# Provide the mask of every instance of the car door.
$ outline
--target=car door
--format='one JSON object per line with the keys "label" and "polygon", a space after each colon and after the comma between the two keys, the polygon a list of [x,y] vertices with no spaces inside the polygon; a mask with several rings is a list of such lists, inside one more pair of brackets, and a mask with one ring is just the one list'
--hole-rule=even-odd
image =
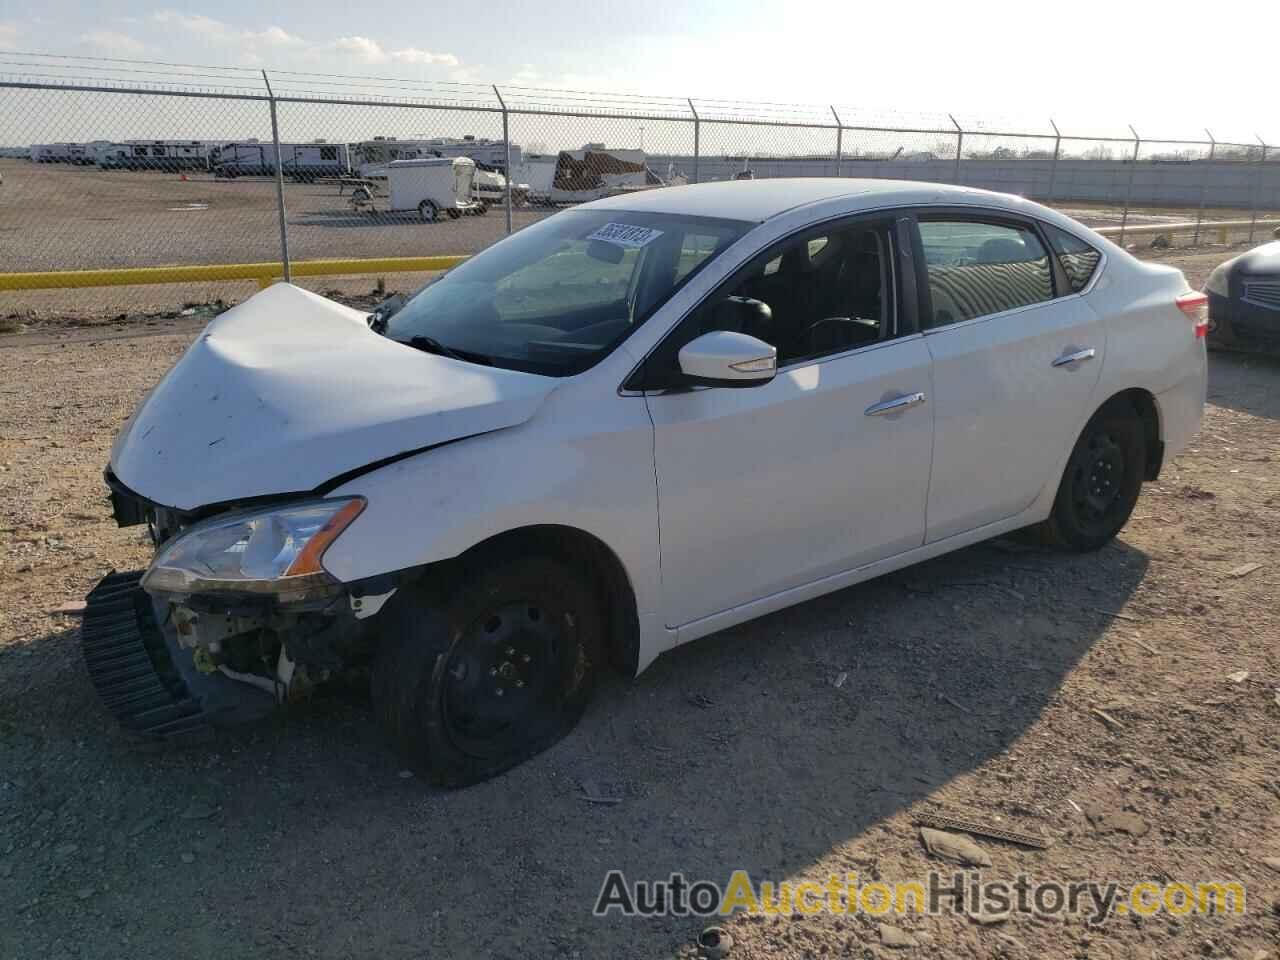
{"label": "car door", "polygon": [[[645,394],[655,430],[663,592],[667,625],[674,627],[922,545],[932,428],[929,352],[914,325],[915,280],[905,283],[893,222],[857,220],[809,232],[773,246],[723,285],[668,336],[645,364],[650,388],[665,375],[676,378]],[[719,328],[715,306],[730,296],[767,304],[769,316],[755,329],[739,329],[778,348],[778,374],[770,383],[744,388],[689,386],[680,382],[674,354],[696,336]],[[901,239],[909,243],[909,228],[904,222]]]}
{"label": "car door", "polygon": [[971,211],[919,212],[917,233],[922,265],[921,314],[925,341],[933,361],[935,432],[927,516],[927,543],[1014,516],[1029,506],[1048,482],[1057,483],[1056,472],[1090,406],[1103,362],[1106,330],[1084,299],[1073,293],[1057,259],[1051,257],[1038,227],[1029,220]]}

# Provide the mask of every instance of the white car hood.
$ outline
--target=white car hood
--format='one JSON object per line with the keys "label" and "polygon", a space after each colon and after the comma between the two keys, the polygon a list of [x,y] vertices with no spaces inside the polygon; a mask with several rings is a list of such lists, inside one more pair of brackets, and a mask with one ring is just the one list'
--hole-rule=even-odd
{"label": "white car hood", "polygon": [[558,382],[553,378],[480,366],[424,353],[375,334],[367,326],[364,314],[283,282],[269,288],[214,319],[145,400],[118,436],[111,454],[111,470],[129,489],[158,504],[184,510],[244,498],[308,491],[340,475],[396,455],[522,423],[531,417]]}

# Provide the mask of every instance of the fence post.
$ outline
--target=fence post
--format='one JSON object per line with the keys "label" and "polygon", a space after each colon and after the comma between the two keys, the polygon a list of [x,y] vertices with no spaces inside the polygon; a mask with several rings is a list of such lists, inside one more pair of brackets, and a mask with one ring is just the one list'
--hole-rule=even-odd
{"label": "fence post", "polygon": [[836,142],[835,167],[835,176],[839,178],[842,174],[842,136],[843,130],[842,123],[833,104],[830,109],[836,122],[836,129],[837,133]]}
{"label": "fence post", "polygon": [[496,84],[492,87],[500,105],[502,116],[504,151],[504,162],[505,192],[504,200],[506,233],[510,235],[513,231],[512,220],[512,183],[511,156],[509,126],[509,114],[503,98]]}
{"label": "fence post", "polygon": [[288,241],[283,183],[282,158],[278,127],[277,105],[265,68],[262,73],[268,95],[273,144],[275,153],[275,175],[280,239],[283,269],[283,278],[286,283],[291,283],[291,266]]}
{"label": "fence post", "polygon": [[957,146],[954,161],[953,183],[957,185],[961,184],[960,175],[964,132],[953,116],[949,114],[947,114],[957,132]]}
{"label": "fence post", "polygon": [[1210,140],[1210,150],[1207,164],[1202,168],[1202,172],[1197,219],[1193,239],[1193,246],[1198,245],[1205,204],[1207,184],[1211,171],[1211,166],[1215,157],[1216,147],[1216,141],[1211,132],[1206,127],[1205,131]]}
{"label": "fence post", "polygon": [[693,181],[695,184],[700,182],[699,166],[700,164],[700,118],[691,98],[686,99],[694,119],[694,147],[693,170]]}
{"label": "fence post", "polygon": [[1050,123],[1055,133],[1055,147],[1052,159],[1050,173],[1047,198],[1046,199],[1047,203],[1052,204],[1055,197],[1055,192],[1057,171],[1060,154],[1061,138],[1060,131],[1052,117]]}
{"label": "fence post", "polygon": [[1262,190],[1263,177],[1268,149],[1268,145],[1261,137],[1257,137],[1261,146],[1261,156],[1255,171],[1253,196],[1251,206],[1251,221],[1248,241],[1251,245],[1254,240]]}
{"label": "fence post", "polygon": [[1135,173],[1141,144],[1141,140],[1139,135],[1132,125],[1128,125],[1134,136],[1134,144],[1126,190],[1119,237],[1119,245],[1123,247],[1133,187]]}

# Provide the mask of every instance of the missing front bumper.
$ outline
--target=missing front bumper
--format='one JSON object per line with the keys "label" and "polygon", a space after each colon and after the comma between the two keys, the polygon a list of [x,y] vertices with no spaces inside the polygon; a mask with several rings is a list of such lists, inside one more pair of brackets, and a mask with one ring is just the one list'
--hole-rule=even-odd
{"label": "missing front bumper", "polygon": [[90,679],[105,707],[127,729],[142,736],[165,739],[198,739],[208,734],[210,727],[235,724],[261,716],[275,708],[275,698],[224,676],[200,674],[174,647],[156,619],[154,602],[139,585],[143,571],[109,574],[88,594],[81,634],[83,654]]}
{"label": "missing front bumper", "polygon": [[148,736],[166,738],[192,737],[206,732],[208,724],[200,705],[193,697],[171,661],[163,636],[156,623],[149,598],[139,587],[142,571],[109,574],[88,594],[81,633],[84,658],[91,680],[106,709],[128,730]]}

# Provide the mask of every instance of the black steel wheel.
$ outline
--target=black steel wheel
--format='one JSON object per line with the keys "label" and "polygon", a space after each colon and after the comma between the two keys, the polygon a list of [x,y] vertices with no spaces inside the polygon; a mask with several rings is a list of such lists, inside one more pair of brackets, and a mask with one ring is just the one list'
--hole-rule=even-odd
{"label": "black steel wheel", "polygon": [[432,584],[397,594],[380,617],[382,631],[372,677],[375,710],[398,752],[435,782],[458,787],[492,777],[555,743],[575,725],[589,699],[599,659],[597,655],[604,623],[600,602],[587,577],[560,558],[525,555],[463,568],[450,585]]}
{"label": "black steel wheel", "polygon": [[1088,423],[1074,447],[1061,481],[1052,512],[1042,529],[1049,542],[1077,551],[1097,550],[1112,540],[1126,524],[1138,499],[1146,470],[1146,445],[1143,425],[1136,411],[1127,403],[1115,403],[1103,408]]}
{"label": "black steel wheel", "polygon": [[435,222],[439,216],[439,209],[435,203],[429,199],[422,201],[419,205],[418,209],[421,219],[425,222]]}

